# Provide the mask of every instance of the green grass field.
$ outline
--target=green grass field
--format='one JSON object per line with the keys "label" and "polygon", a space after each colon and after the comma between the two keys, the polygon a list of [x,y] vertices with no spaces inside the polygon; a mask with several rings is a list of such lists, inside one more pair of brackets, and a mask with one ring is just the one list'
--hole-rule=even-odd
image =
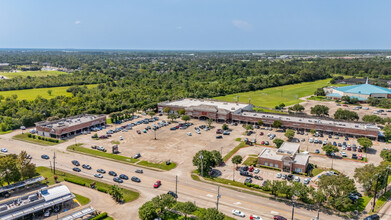
{"label": "green grass field", "polygon": [[75,196],[77,201],[82,205],[85,205],[89,203],[90,201],[90,199],[88,198],[75,193],[74,194]]}
{"label": "green grass field", "polygon": [[23,71],[21,72],[0,72],[0,75],[4,76],[8,78],[12,78],[20,76],[23,77],[31,76],[29,77],[42,77],[56,75],[65,74],[69,74],[65,72],[55,71]]}
{"label": "green grass field", "polygon": [[[69,93],[65,91],[70,87],[68,86],[64,86],[66,87],[62,87],[42,88],[30,89],[22,90],[2,91],[0,91],[0,95],[3,95],[5,98],[10,97],[15,94],[16,94],[19,100],[23,100],[24,99],[29,101],[33,100],[37,97],[40,96],[47,99],[53,98],[57,96],[72,96],[72,93]],[[92,85],[87,85],[87,88],[93,88],[97,86],[97,84],[90,84]],[[48,94],[48,90],[52,90],[52,94],[50,95]]]}
{"label": "green grass field", "polygon": [[[307,82],[296,84],[282,86],[264,89],[262,90],[247,92],[233,94],[224,96],[214,97],[214,99],[226,101],[231,101],[239,96],[239,102],[247,103],[250,97],[251,99],[251,103],[256,106],[261,106],[271,108],[273,108],[283,102],[286,106],[302,102],[304,101],[299,99],[299,98],[311,95],[313,95],[317,88],[328,86],[331,79],[320,80],[312,82]],[[332,86],[346,86],[346,84],[335,84]]]}

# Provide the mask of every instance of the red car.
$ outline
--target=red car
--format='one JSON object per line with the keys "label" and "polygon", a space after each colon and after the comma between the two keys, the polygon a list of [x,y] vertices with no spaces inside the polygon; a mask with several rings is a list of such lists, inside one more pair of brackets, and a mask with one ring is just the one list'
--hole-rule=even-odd
{"label": "red car", "polygon": [[263,141],[262,140],[261,145],[264,145],[266,143]]}
{"label": "red car", "polygon": [[358,154],[357,157],[358,160],[363,160],[362,154]]}
{"label": "red car", "polygon": [[348,151],[351,151],[352,148],[349,146],[347,148]]}
{"label": "red car", "polygon": [[359,146],[357,150],[359,151],[357,152],[362,152],[362,148],[360,147]]}
{"label": "red car", "polygon": [[216,134],[222,134],[223,133],[222,129],[217,129]]}
{"label": "red car", "polygon": [[345,104],[342,106],[347,107],[349,106]]}
{"label": "red car", "polygon": [[161,181],[159,180],[155,182],[153,187],[156,188],[160,187],[161,183]]}
{"label": "red car", "polygon": [[139,130],[137,130],[137,134],[141,134],[141,131]]}
{"label": "red car", "polygon": [[276,220],[287,220],[287,219],[281,216],[277,215],[276,216],[275,215],[273,219]]}
{"label": "red car", "polygon": [[259,135],[261,135],[261,136],[265,134],[262,132],[261,131]]}
{"label": "red car", "polygon": [[254,171],[254,167],[250,167],[249,170],[249,172],[253,172]]}

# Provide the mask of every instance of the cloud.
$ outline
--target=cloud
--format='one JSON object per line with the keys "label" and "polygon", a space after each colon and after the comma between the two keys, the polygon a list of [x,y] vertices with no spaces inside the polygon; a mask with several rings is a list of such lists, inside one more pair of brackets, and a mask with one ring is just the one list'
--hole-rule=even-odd
{"label": "cloud", "polygon": [[248,30],[252,29],[252,25],[245,21],[241,20],[233,20],[232,23],[235,27],[240,28],[238,29]]}
{"label": "cloud", "polygon": [[78,20],[73,23],[76,25],[78,25],[82,22]]}
{"label": "cloud", "polygon": [[184,28],[182,26],[178,26],[177,28],[178,30],[182,30]]}

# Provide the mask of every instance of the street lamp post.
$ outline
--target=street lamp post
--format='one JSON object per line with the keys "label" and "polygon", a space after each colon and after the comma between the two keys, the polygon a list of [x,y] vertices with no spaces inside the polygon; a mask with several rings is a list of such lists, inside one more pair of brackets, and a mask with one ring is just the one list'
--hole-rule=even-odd
{"label": "street lamp post", "polygon": [[201,175],[203,178],[203,156],[201,153],[199,157],[201,160]]}
{"label": "street lamp post", "polygon": [[374,199],[373,203],[372,212],[374,212],[374,210],[376,202],[377,191],[378,183],[380,175],[381,174],[376,174],[377,179],[375,189]]}
{"label": "street lamp post", "polygon": [[292,198],[292,220],[294,219],[294,213],[295,203]]}
{"label": "street lamp post", "polygon": [[388,177],[390,168],[391,168],[389,164],[386,168],[387,169],[385,181],[385,189],[384,193],[385,195],[387,191],[388,181]]}

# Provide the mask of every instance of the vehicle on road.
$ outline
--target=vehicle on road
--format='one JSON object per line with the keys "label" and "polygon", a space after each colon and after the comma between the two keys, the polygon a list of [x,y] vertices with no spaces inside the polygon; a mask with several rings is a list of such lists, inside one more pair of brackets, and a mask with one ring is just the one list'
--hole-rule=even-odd
{"label": "vehicle on road", "polygon": [[169,191],[166,193],[172,196],[177,199],[178,197],[178,196],[175,192],[171,191]]}
{"label": "vehicle on road", "polygon": [[94,176],[95,177],[99,178],[103,178],[103,175],[99,173],[95,173]]}
{"label": "vehicle on road", "polygon": [[120,174],[119,177],[120,178],[126,180],[130,179],[128,177],[128,176],[124,174]]}
{"label": "vehicle on road", "polygon": [[142,169],[138,169],[134,172],[139,173],[141,173],[142,175],[143,171]]}
{"label": "vehicle on road", "polygon": [[45,154],[44,154],[42,155],[41,156],[42,159],[46,159],[46,160],[51,158],[47,155]]}
{"label": "vehicle on road", "polygon": [[158,180],[154,183],[153,187],[155,188],[159,188],[161,186],[161,182],[162,181]]}
{"label": "vehicle on road", "polygon": [[105,174],[107,172],[103,169],[98,169],[97,172],[100,173]]}
{"label": "vehicle on road", "polygon": [[375,214],[371,215],[363,219],[364,220],[379,220],[380,219],[379,215]]}
{"label": "vehicle on road", "polygon": [[141,157],[141,154],[139,153],[137,154],[132,158],[137,159]]}
{"label": "vehicle on road", "polygon": [[275,215],[273,218],[273,220],[288,220],[284,217],[279,215]]}
{"label": "vehicle on road", "polygon": [[123,180],[122,179],[118,177],[114,177],[113,180],[115,182],[119,183],[123,183]]}
{"label": "vehicle on road", "polygon": [[9,151],[5,148],[3,148],[2,147],[1,152],[6,153]]}
{"label": "vehicle on road", "polygon": [[254,215],[250,215],[250,220],[262,220],[262,218],[258,216]]}
{"label": "vehicle on road", "polygon": [[134,176],[130,179],[134,182],[141,182],[141,180],[137,177]]}
{"label": "vehicle on road", "polygon": [[72,160],[72,164],[76,166],[80,166],[80,163],[76,160]]}
{"label": "vehicle on road", "polygon": [[236,209],[232,210],[232,214],[236,216],[243,217],[245,217],[245,215],[242,211],[238,210],[234,210]]}
{"label": "vehicle on road", "polygon": [[72,171],[80,172],[82,170],[80,168],[76,167],[72,169],[74,170]]}
{"label": "vehicle on road", "polygon": [[117,176],[117,173],[113,171],[109,171],[108,174],[112,176]]}
{"label": "vehicle on road", "polygon": [[86,169],[91,170],[91,166],[87,164],[84,164],[83,163],[82,168]]}

